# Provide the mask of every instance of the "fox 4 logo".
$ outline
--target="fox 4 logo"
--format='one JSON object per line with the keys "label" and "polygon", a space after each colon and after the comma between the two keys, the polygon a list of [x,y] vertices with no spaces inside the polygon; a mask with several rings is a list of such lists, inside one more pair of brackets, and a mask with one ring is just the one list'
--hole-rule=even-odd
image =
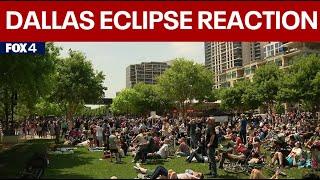
{"label": "fox 4 logo", "polygon": [[28,43],[6,43],[6,53],[11,53],[9,52],[18,53],[27,53],[29,52],[36,53],[37,49],[36,50],[36,45],[35,43],[31,43],[28,47]]}
{"label": "fox 4 logo", "polygon": [[3,54],[44,54],[45,52],[45,43],[32,42],[3,42],[5,43],[0,43],[0,53]]}

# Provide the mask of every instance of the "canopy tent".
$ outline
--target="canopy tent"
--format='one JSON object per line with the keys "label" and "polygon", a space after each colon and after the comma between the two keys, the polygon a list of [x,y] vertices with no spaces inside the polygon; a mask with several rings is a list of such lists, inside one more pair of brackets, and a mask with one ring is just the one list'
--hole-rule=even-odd
{"label": "canopy tent", "polygon": [[98,109],[105,106],[106,105],[94,105],[86,104],[85,107],[87,107],[91,109],[91,110]]}
{"label": "canopy tent", "polygon": [[158,119],[162,117],[160,116],[155,114],[149,117],[147,118],[150,119]]}

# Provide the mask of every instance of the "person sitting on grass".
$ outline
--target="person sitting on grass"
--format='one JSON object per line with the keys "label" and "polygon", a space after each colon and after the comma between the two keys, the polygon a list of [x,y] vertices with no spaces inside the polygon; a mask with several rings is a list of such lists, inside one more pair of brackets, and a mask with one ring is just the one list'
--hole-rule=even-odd
{"label": "person sitting on grass", "polygon": [[301,155],[302,155],[302,151],[301,144],[300,142],[296,142],[295,145],[294,149],[293,147],[292,149],[288,156],[287,155],[285,159],[282,157],[284,157],[282,152],[276,152],[273,157],[271,163],[272,166],[275,162],[277,159],[279,162],[279,164],[282,168],[285,164],[286,165],[290,166],[288,167],[297,166],[298,160],[299,160]]}
{"label": "person sitting on grass", "polygon": [[144,175],[149,179],[203,179],[204,177],[202,173],[193,171],[191,170],[186,170],[186,172],[184,173],[177,173],[171,169],[169,170],[168,170],[162,166],[156,166],[158,167],[154,170],[149,170],[141,167],[140,164],[137,164],[137,165],[133,167],[136,169],[138,173],[140,173]]}
{"label": "person sitting on grass", "polygon": [[234,140],[235,138],[235,136],[230,128],[227,128],[226,132],[227,133],[223,136],[225,140]]}
{"label": "person sitting on grass", "polygon": [[181,137],[183,138],[179,139],[178,143],[180,144],[176,152],[177,157],[178,156],[181,156],[186,157],[190,155],[190,148],[186,143],[185,137]]}
{"label": "person sitting on grass", "polygon": [[140,146],[137,151],[133,161],[135,163],[140,160],[141,160],[143,164],[146,160],[148,152],[149,153],[153,153],[154,151],[154,140],[152,136],[151,137],[151,133],[147,133],[147,142],[143,144],[140,144]]}
{"label": "person sitting on grass", "polygon": [[289,154],[291,150],[290,148],[285,141],[278,138],[273,143],[272,149],[274,149],[275,153],[272,155],[271,166],[274,166],[277,161],[282,168],[284,165],[285,157]]}
{"label": "person sitting on grass", "polygon": [[187,162],[191,163],[193,158],[194,158],[200,163],[204,163],[205,161],[205,156],[207,156],[206,150],[205,139],[204,137],[201,137],[199,143],[198,148],[194,150],[186,160]]}
{"label": "person sitting on grass", "polygon": [[235,148],[234,142],[232,141],[230,141],[227,145],[225,149],[221,150],[223,151],[221,154],[221,159],[219,163],[219,168],[222,169],[225,161],[225,159],[241,161],[244,161],[250,157],[248,156],[252,156],[253,149],[253,145],[252,144],[248,144],[248,148],[245,149],[247,150],[243,153],[238,154],[234,153],[235,151],[234,146]]}
{"label": "person sitting on grass", "polygon": [[314,135],[306,142],[306,146],[311,152],[311,168],[315,170],[320,169],[320,128],[316,128]]}
{"label": "person sitting on grass", "polygon": [[164,141],[163,145],[161,147],[158,151],[153,153],[149,153],[147,154],[147,158],[154,159],[166,159],[169,155],[169,139],[166,138]]}

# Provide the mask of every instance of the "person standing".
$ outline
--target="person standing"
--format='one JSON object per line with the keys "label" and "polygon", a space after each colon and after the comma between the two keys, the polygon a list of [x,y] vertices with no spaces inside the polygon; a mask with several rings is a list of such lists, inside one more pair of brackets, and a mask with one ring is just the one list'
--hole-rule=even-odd
{"label": "person standing", "polygon": [[48,121],[45,120],[42,127],[42,130],[44,138],[47,138],[48,128]]}
{"label": "person standing", "polygon": [[240,135],[241,141],[242,141],[244,145],[246,145],[247,139],[247,120],[244,114],[241,114],[240,125]]}
{"label": "person standing", "polygon": [[111,134],[108,139],[109,143],[109,148],[111,153],[111,157],[110,158],[112,163],[113,155],[114,154],[115,154],[116,162],[116,163],[120,163],[121,161],[118,145],[119,144],[119,140],[116,135],[116,131],[113,129],[111,132]]}
{"label": "person standing", "polygon": [[207,129],[207,146],[208,150],[209,166],[210,173],[207,175],[209,175],[215,178],[216,177],[218,176],[217,172],[216,159],[215,160],[216,149],[218,146],[218,138],[215,131],[215,125],[214,127],[215,121],[216,120],[212,117],[209,117],[207,121],[208,124]]}
{"label": "person standing", "polygon": [[34,139],[36,128],[36,126],[34,122],[31,122],[30,125],[30,131],[31,139]]}
{"label": "person standing", "polygon": [[191,148],[195,149],[197,147],[196,136],[196,131],[197,125],[195,119],[192,119],[190,123],[190,129],[189,133],[190,137],[190,144]]}
{"label": "person standing", "polygon": [[49,124],[50,137],[51,139],[55,139],[54,135],[55,136],[56,135],[55,130],[55,123],[51,121]]}
{"label": "person standing", "polygon": [[96,130],[97,144],[98,147],[102,147],[103,145],[103,128],[98,124],[97,123]]}
{"label": "person standing", "polygon": [[54,124],[54,128],[55,138],[55,143],[58,144],[59,143],[60,135],[60,125],[58,121],[57,120]]}
{"label": "person standing", "polygon": [[66,135],[68,127],[68,125],[66,121],[67,120],[63,120],[63,122],[61,124],[62,133],[61,136],[64,137]]}
{"label": "person standing", "polygon": [[37,125],[37,133],[39,138],[42,138],[42,125],[43,124],[39,123]]}

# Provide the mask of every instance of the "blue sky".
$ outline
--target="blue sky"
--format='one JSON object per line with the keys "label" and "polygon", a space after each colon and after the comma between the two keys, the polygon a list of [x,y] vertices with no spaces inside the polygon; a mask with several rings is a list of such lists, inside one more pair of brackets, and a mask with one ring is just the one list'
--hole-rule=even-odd
{"label": "blue sky", "polygon": [[94,68],[104,73],[106,77],[104,84],[108,89],[106,93],[106,97],[115,97],[116,93],[117,92],[125,88],[126,80],[126,74],[125,70],[128,65],[152,61],[166,61],[171,60],[177,57],[183,57],[194,60],[195,62],[204,63],[204,46],[203,42],[120,42],[103,42],[99,43],[95,42],[63,42],[55,44],[63,48],[62,56],[66,56],[68,49],[77,50],[84,52],[88,59],[92,61]]}

